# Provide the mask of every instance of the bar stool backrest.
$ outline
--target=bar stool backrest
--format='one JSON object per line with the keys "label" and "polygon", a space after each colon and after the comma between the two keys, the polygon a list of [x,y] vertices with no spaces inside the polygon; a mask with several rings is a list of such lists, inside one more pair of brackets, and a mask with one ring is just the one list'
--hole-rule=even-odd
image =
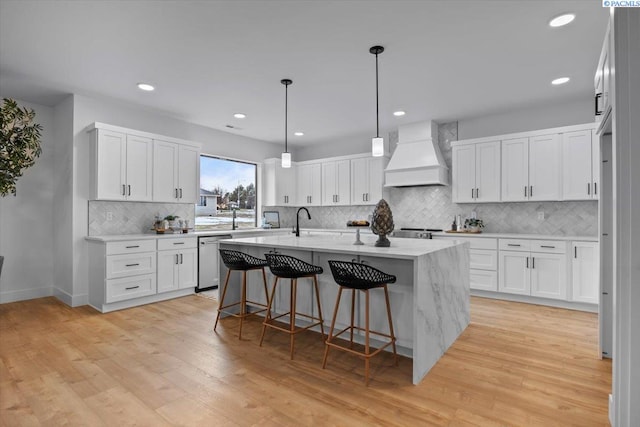
{"label": "bar stool backrest", "polygon": [[253,269],[263,267],[267,265],[266,261],[249,255],[239,251],[224,249],[219,249],[219,252],[226,267],[230,269],[241,270]]}
{"label": "bar stool backrest", "polygon": [[285,278],[294,278],[303,277],[315,274],[323,274],[323,269],[322,268],[305,262],[297,258],[290,256],[279,254],[267,253],[265,256],[272,274]]}
{"label": "bar stool backrest", "polygon": [[334,279],[339,285],[351,288],[360,289],[368,289],[396,282],[396,276],[390,275],[368,265],[360,263],[329,260],[328,262],[332,272]]}

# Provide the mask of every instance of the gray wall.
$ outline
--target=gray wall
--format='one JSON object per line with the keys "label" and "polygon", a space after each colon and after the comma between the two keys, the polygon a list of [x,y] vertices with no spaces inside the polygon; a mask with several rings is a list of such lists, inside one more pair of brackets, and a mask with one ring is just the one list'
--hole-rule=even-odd
{"label": "gray wall", "polygon": [[20,106],[34,109],[36,113],[35,121],[43,126],[41,143],[42,153],[33,166],[25,171],[18,181],[16,197],[9,195],[0,199],[0,254],[5,256],[4,265],[0,279],[0,303],[52,295],[53,291],[53,272],[54,258],[53,231],[56,225],[52,215],[54,195],[53,181],[55,160],[55,150],[53,126],[53,108],[18,101]]}

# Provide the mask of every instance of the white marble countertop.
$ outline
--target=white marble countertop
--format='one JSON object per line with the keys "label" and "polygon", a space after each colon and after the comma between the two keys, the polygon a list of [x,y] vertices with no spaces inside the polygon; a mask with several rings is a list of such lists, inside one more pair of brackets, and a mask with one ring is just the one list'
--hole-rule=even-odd
{"label": "white marble countertop", "polygon": [[241,236],[245,234],[258,233],[272,234],[285,233],[290,230],[284,229],[268,229],[257,228],[253,229],[229,230],[196,231],[183,234],[179,233],[171,233],[163,234],[147,233],[120,235],[85,236],[85,239],[90,241],[109,242],[135,240],[157,239],[178,238],[191,238],[226,235]]}
{"label": "white marble countertop", "polygon": [[453,241],[440,240],[389,238],[391,246],[386,248],[373,246],[378,236],[370,235],[362,235],[361,240],[365,245],[354,245],[355,236],[351,235],[343,236],[335,234],[325,234],[319,233],[314,235],[302,235],[298,237],[291,235],[274,235],[254,237],[236,238],[229,240],[222,240],[221,243],[235,245],[257,246],[273,248],[334,253],[341,253],[365,256],[373,256],[389,258],[414,259],[424,255],[454,246],[469,244],[465,242],[458,243]]}
{"label": "white marble countertop", "polygon": [[444,236],[452,238],[461,237],[468,238],[498,238],[521,239],[548,240],[575,241],[583,241],[598,242],[598,236],[570,236],[552,235],[530,234],[504,233],[456,233],[434,232],[432,236]]}

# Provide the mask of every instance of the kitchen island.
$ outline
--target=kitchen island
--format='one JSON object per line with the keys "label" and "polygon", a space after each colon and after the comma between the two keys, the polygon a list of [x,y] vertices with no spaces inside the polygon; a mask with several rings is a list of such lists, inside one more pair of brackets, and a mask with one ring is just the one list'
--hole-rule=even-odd
{"label": "kitchen island", "polygon": [[[363,262],[397,277],[397,283],[389,285],[391,308],[399,352],[413,359],[413,383],[418,384],[469,323],[470,294],[469,255],[469,243],[416,239],[391,239],[391,247],[383,248],[373,246],[377,236],[362,236],[363,246],[353,245],[354,237],[348,235],[311,233],[305,236],[277,235],[220,240],[220,247],[240,251],[263,258],[265,253],[280,253],[292,256],[323,267],[324,273],[318,277],[324,324],[329,327],[339,287],[333,280],[327,260],[335,260]],[[371,292],[371,329],[381,331],[388,331],[383,293]],[[298,286],[297,306],[300,312],[317,314],[310,280],[301,280]],[[274,298],[274,310],[278,313],[288,312],[289,300],[288,286],[280,286]],[[248,299],[266,303],[260,279],[250,280],[247,292]],[[349,304],[342,304],[335,324],[338,331],[349,324]],[[239,298],[239,285],[229,284],[228,301]],[[356,304],[358,321],[363,324],[364,310],[359,310],[360,300]],[[221,284],[227,269],[221,267]],[[305,320],[296,318],[296,323],[304,324]],[[273,277],[269,275],[269,288],[273,282]]]}

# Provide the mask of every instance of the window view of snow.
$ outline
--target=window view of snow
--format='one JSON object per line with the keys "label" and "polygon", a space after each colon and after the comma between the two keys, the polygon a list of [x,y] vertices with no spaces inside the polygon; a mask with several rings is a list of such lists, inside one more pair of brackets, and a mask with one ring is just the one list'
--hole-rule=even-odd
{"label": "window view of snow", "polygon": [[235,228],[253,228],[257,226],[256,217],[256,180],[257,166],[254,164],[212,157],[202,155],[200,159],[200,189],[199,200],[196,206],[196,214],[195,225],[197,230],[212,229],[228,230],[233,228],[235,223]]}

